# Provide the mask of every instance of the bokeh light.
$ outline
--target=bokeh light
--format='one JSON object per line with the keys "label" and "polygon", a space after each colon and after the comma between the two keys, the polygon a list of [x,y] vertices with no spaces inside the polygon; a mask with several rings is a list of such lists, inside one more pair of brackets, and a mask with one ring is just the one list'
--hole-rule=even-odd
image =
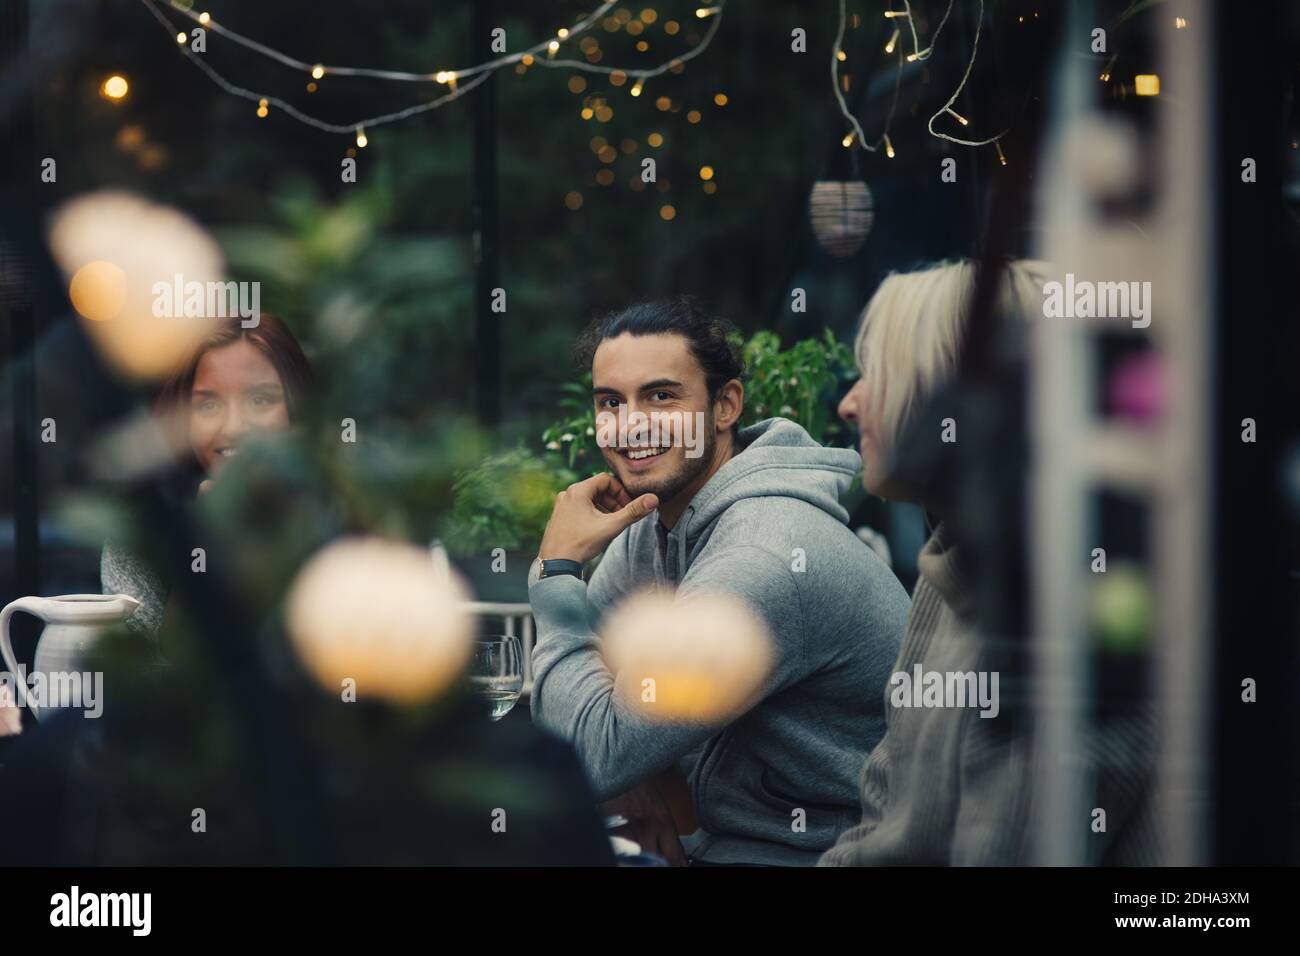
{"label": "bokeh light", "polygon": [[375,537],[352,537],[337,540],[318,552],[301,570],[287,594],[285,617],[288,636],[302,663],[327,692],[342,694],[345,680],[354,679],[356,696],[406,704],[421,703],[439,694],[461,675],[473,653],[473,619],[463,606],[471,597],[465,585],[447,568],[439,572],[428,551],[406,543]]}
{"label": "bokeh light", "polygon": [[739,598],[723,594],[698,595],[681,601],[667,591],[648,591],[633,595],[610,613],[602,650],[615,678],[620,702],[648,719],[664,721],[724,721],[744,711],[756,698],[769,671],[772,657],[770,634],[762,618]]}

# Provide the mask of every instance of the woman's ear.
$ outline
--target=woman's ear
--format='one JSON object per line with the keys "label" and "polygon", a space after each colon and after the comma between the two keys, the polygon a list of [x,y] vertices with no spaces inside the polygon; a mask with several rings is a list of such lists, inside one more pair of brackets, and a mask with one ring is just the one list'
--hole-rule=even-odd
{"label": "woman's ear", "polygon": [[744,390],[743,385],[737,378],[728,382],[720,389],[714,404],[715,427],[720,432],[730,430],[738,421],[743,411],[744,403]]}

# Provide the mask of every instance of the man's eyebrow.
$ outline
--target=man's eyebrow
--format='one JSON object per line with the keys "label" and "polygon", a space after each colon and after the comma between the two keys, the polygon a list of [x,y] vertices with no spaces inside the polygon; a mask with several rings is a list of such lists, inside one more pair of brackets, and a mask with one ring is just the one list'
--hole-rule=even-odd
{"label": "man's eyebrow", "polygon": [[654,380],[646,383],[640,386],[639,391],[643,392],[666,387],[682,388],[684,384],[675,380],[664,378]]}
{"label": "man's eyebrow", "polygon": [[[676,380],[665,378],[661,378],[642,384],[636,389],[639,393],[668,387],[679,388],[684,387],[682,383]],[[592,392],[594,397],[607,395],[622,396],[621,392],[614,388],[603,386],[594,386]]]}

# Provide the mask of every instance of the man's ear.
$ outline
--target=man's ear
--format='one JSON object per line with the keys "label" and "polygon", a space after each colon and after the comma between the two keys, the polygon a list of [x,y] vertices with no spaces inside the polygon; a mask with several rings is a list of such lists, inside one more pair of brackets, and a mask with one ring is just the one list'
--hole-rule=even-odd
{"label": "man's ear", "polygon": [[744,404],[744,386],[737,378],[726,383],[719,391],[714,406],[715,427],[720,432],[729,430],[737,423],[743,412]]}

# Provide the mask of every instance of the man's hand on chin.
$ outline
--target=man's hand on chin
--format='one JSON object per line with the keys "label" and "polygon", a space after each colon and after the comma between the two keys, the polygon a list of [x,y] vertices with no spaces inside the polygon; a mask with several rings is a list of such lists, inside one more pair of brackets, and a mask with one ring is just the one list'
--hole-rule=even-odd
{"label": "man's hand on chin", "polygon": [[555,505],[542,540],[538,555],[543,559],[565,559],[585,563],[598,555],[624,529],[652,512],[660,504],[654,494],[645,494],[633,500],[613,475],[601,474],[574,484],[557,495]]}

